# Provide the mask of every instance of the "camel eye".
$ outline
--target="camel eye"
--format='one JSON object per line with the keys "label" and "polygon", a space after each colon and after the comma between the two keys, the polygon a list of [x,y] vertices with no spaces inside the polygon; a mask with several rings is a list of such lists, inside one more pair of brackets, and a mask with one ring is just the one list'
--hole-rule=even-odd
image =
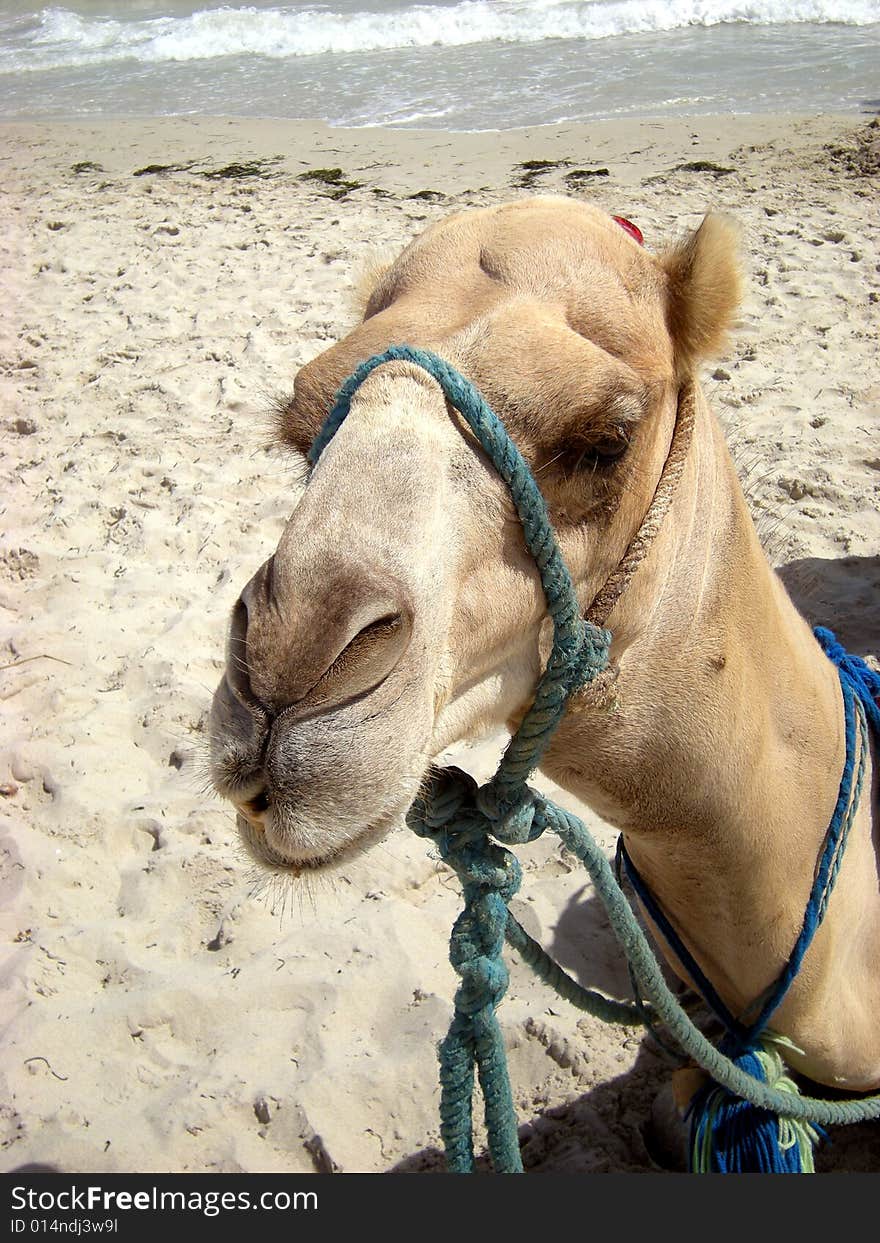
{"label": "camel eye", "polygon": [[585,471],[594,472],[611,469],[629,448],[630,440],[627,430],[622,427],[607,431],[598,439],[568,441],[556,455],[555,461],[566,474]]}
{"label": "camel eye", "polygon": [[587,454],[592,457],[598,465],[610,464],[622,456],[629,446],[630,442],[628,437],[621,431],[613,435],[605,437],[591,445]]}

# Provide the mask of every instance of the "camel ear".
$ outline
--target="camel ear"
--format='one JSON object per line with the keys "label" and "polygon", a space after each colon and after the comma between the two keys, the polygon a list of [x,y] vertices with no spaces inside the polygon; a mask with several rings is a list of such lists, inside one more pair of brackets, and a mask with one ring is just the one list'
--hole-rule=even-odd
{"label": "camel ear", "polygon": [[667,323],[673,340],[678,373],[686,373],[702,358],[719,352],[724,343],[742,295],[742,272],[739,257],[739,228],[731,218],[717,214],[708,214],[698,229],[673,248],[660,256],[660,262],[668,277]]}
{"label": "camel ear", "polygon": [[367,317],[371,301],[392,264],[392,257],[387,252],[376,249],[355,268],[352,295],[352,305],[359,321]]}

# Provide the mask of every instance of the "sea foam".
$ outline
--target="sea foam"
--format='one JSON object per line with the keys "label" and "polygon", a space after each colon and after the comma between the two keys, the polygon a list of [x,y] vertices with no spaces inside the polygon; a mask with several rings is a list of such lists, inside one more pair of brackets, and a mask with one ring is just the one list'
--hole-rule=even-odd
{"label": "sea foam", "polygon": [[339,14],[328,8],[210,7],[185,16],[130,19],[80,15],[62,7],[47,8],[36,14],[28,33],[22,33],[0,53],[0,65],[5,71],[42,70],[126,61],[154,63],[251,56],[279,59],[412,48],[469,46],[484,43],[538,43],[549,40],[598,40],[617,36],[732,24],[760,26],[803,23],[861,26],[880,22],[880,0],[719,0],[713,4],[710,0],[594,0],[590,2],[515,0],[461,0],[456,5],[411,5],[392,12],[360,11]]}

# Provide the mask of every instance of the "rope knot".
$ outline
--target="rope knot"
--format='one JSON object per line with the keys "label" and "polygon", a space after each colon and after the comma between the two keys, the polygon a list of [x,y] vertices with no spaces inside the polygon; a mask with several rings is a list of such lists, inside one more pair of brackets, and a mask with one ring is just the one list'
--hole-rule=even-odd
{"label": "rope knot", "polygon": [[456,994],[456,1009],[462,1013],[472,1015],[488,1008],[494,1009],[502,999],[506,991],[509,980],[509,972],[502,957],[492,958],[482,955],[458,967],[461,982]]}
{"label": "rope knot", "polygon": [[497,892],[505,906],[505,927],[506,925],[506,906],[519,889],[522,881],[522,870],[518,857],[503,849],[503,858],[504,880],[497,888]]}
{"label": "rope knot", "polygon": [[535,817],[538,796],[529,786],[523,786],[515,802],[502,800],[494,783],[490,782],[477,789],[475,798],[477,807],[489,823],[489,831],[497,840],[509,845],[525,843],[536,839],[544,831],[545,823]]}
{"label": "rope knot", "polygon": [[486,840],[481,818],[480,824],[467,836],[471,839],[460,845],[457,841],[441,843],[441,856],[455,870],[463,884],[485,894],[497,894],[506,903],[519,889],[521,882],[521,870],[518,860],[502,847],[494,846]]}
{"label": "rope knot", "polygon": [[583,619],[578,650],[572,662],[572,675],[569,689],[574,689],[592,682],[608,665],[612,634],[610,630],[597,626]]}
{"label": "rope knot", "polygon": [[431,770],[407,815],[407,821],[410,828],[422,837],[436,836],[440,831],[454,824],[458,816],[467,805],[472,805],[478,784],[467,772],[453,766]]}

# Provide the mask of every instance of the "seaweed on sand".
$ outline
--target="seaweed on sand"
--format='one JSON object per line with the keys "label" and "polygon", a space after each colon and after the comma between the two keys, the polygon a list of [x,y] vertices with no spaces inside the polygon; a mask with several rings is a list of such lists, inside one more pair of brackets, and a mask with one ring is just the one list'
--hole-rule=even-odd
{"label": "seaweed on sand", "polygon": [[327,197],[337,200],[346,196],[350,191],[361,188],[362,183],[346,178],[341,168],[324,168],[309,170],[299,175],[298,180],[314,182],[327,187]]}

